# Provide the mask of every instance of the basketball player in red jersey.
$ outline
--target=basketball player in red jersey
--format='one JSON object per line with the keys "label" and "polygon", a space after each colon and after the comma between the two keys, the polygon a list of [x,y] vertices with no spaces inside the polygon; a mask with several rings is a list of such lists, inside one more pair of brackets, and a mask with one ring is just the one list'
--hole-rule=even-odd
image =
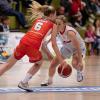
{"label": "basketball player in red jersey", "polygon": [[[54,21],[56,17],[56,13],[55,9],[51,6],[40,6],[38,7],[34,4],[33,7],[36,6],[38,10],[38,11],[42,13],[43,11],[44,18],[42,18],[36,19],[32,27],[20,41],[19,45],[16,48],[13,54],[7,61],[7,62],[1,65],[0,66],[0,75],[1,75],[8,70],[19,60],[25,55],[27,55],[29,58],[29,62],[34,63],[34,64],[28,72],[27,75],[28,79],[32,76],[39,70],[42,63],[42,55],[40,51],[42,43],[46,36],[50,33],[51,33],[54,23],[52,22]],[[20,85],[19,83],[19,87],[22,88],[24,88],[20,86],[23,84]]]}

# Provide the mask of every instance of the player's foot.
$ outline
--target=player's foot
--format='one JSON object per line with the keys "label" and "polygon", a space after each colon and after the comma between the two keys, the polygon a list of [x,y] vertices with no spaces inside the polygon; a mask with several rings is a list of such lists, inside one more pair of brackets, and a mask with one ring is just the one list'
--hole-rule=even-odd
{"label": "player's foot", "polygon": [[83,81],[83,75],[81,71],[77,71],[77,81],[79,82]]}
{"label": "player's foot", "polygon": [[41,83],[41,86],[47,86],[52,85],[53,82],[50,80],[47,81],[43,83]]}
{"label": "player's foot", "polygon": [[28,83],[24,83],[21,81],[18,85],[18,87],[24,90],[30,89],[29,88],[29,87]]}

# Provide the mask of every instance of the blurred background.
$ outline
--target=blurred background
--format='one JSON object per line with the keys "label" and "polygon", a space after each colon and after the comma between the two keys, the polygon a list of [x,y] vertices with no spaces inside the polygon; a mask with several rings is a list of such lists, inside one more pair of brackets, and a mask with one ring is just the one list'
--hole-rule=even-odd
{"label": "blurred background", "polygon": [[[95,56],[93,55],[99,56],[100,54],[100,0],[35,0],[38,2],[43,5],[48,4],[46,5],[51,5],[55,7],[57,11],[57,15],[65,15],[68,21],[68,24],[72,26],[77,29],[83,38],[86,44],[87,50],[87,55],[90,56]],[[32,2],[32,0],[0,0],[0,57],[9,57],[9,55],[6,50],[8,48],[4,49],[2,45],[5,45],[8,39],[7,37],[11,38],[11,33],[17,34],[18,33],[23,33],[23,34],[31,27],[31,23],[28,21],[30,14],[29,16],[28,8],[31,6],[29,6]],[[17,39],[21,38],[20,36],[16,38],[16,36],[13,38]],[[3,34],[6,33],[6,35],[5,36],[1,35]],[[7,35],[8,34],[10,35]]]}

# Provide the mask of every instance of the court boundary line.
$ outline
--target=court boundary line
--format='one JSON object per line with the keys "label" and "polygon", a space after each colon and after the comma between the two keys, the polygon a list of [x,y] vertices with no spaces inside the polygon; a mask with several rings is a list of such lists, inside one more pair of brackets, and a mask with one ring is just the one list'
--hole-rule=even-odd
{"label": "court boundary line", "polygon": [[[68,87],[33,87],[29,89],[33,90],[30,92],[35,93],[40,93],[53,92],[57,92],[55,93],[60,92],[100,92],[100,86],[71,86],[73,87],[70,86]],[[6,87],[8,88],[2,87],[4,88],[0,88],[0,93],[25,93],[26,91],[21,89],[17,87]]]}

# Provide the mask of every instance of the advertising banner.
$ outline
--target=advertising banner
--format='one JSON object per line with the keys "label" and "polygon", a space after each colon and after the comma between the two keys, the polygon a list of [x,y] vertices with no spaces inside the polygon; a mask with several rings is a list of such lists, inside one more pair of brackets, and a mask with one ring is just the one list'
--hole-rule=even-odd
{"label": "advertising banner", "polygon": [[0,61],[5,61],[10,57],[13,52],[15,48],[18,44],[20,40],[24,35],[24,33],[18,32],[9,32],[11,33],[6,32],[8,33],[0,32]]}

